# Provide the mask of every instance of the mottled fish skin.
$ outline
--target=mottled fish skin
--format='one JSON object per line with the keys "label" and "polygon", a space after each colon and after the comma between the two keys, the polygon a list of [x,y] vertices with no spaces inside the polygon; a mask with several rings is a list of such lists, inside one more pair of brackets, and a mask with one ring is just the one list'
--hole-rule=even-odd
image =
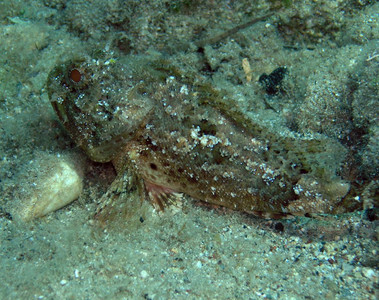
{"label": "mottled fish skin", "polygon": [[48,85],[49,97],[56,112],[73,139],[94,161],[103,162],[112,161],[118,173],[132,170],[148,187],[163,188],[167,193],[176,192],[183,193],[199,200],[241,211],[260,214],[284,214],[331,213],[344,212],[343,199],[349,189],[349,185],[335,174],[336,166],[325,165],[323,158],[338,152],[343,156],[342,147],[334,145],[327,139],[296,139],[292,137],[284,137],[267,129],[244,116],[232,100],[224,93],[215,89],[199,75],[182,73],[165,61],[150,61],[147,57],[131,56],[124,59],[81,59],[67,62],[55,68],[49,76]]}

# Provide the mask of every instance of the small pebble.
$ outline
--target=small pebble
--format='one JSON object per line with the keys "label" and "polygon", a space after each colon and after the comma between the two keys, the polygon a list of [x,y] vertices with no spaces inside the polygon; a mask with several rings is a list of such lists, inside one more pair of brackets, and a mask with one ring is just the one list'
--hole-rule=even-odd
{"label": "small pebble", "polygon": [[63,286],[67,284],[67,280],[64,280],[64,279],[60,281],[60,284]]}
{"label": "small pebble", "polygon": [[376,277],[376,274],[374,270],[370,268],[363,268],[362,271],[362,275],[367,278],[372,279]]}
{"label": "small pebble", "polygon": [[140,274],[141,278],[145,279],[146,278],[149,276],[148,272],[144,270],[142,270]]}

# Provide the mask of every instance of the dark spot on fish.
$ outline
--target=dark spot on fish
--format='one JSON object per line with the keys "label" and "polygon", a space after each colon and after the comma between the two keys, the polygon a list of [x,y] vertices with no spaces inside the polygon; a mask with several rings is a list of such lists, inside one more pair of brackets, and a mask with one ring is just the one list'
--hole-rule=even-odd
{"label": "dark spot on fish", "polygon": [[197,183],[198,181],[194,176],[192,177],[190,176],[186,179],[190,182],[193,183]]}
{"label": "dark spot on fish", "polygon": [[170,176],[175,178],[176,176],[176,174],[174,170],[172,169],[170,169],[168,173],[169,175]]}

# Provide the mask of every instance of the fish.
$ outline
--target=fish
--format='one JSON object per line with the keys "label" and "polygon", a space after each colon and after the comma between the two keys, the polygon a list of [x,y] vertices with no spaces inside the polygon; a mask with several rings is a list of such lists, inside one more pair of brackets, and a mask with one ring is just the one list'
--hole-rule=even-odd
{"label": "fish", "polygon": [[265,125],[241,110],[236,100],[227,92],[213,86],[211,81],[196,72],[184,72],[165,59],[131,54],[124,57],[115,58],[111,55],[74,58],[59,64],[49,73],[47,84],[48,96],[57,115],[74,142],[81,147],[91,160],[98,162],[112,162],[118,175],[103,198],[97,213],[101,215],[103,210],[118,210],[112,203],[112,197],[124,190],[137,186],[142,198],[148,198],[158,210],[164,210],[167,205],[184,195],[210,204],[264,217],[319,214],[332,214],[345,212],[351,209],[344,201],[350,189],[350,183],[337,175],[345,154],[343,146],[326,137],[316,136],[309,137],[294,133],[285,133]]}

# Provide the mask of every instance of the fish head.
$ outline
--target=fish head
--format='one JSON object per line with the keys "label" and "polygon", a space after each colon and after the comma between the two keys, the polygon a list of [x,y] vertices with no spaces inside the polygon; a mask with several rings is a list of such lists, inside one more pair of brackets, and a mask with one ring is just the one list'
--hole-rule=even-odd
{"label": "fish head", "polygon": [[55,67],[48,76],[47,87],[49,98],[54,109],[60,120],[76,144],[80,146],[92,160],[99,162],[109,162],[115,157],[122,147],[132,140],[146,121],[154,108],[144,88],[146,84],[142,74],[138,68],[138,62],[130,63],[120,62],[114,59],[81,59],[67,61]]}

